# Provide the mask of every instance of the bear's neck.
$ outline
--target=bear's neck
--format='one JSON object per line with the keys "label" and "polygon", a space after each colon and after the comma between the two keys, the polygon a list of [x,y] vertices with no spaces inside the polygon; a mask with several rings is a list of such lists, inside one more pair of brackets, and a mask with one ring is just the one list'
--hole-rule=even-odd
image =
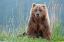
{"label": "bear's neck", "polygon": [[31,21],[36,23],[40,23],[47,20],[46,17],[46,16],[40,18],[36,18],[34,15],[32,18],[31,16]]}

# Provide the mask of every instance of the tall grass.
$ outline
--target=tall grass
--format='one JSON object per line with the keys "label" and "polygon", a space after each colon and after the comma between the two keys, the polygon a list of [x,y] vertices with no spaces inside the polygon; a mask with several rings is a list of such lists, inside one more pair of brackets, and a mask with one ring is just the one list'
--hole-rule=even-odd
{"label": "tall grass", "polygon": [[[40,37],[41,38],[36,38],[36,36],[33,40],[33,38],[29,38],[26,36],[24,36],[18,37],[18,35],[14,33],[15,34],[12,33],[11,35],[7,35],[5,31],[3,31],[0,35],[0,41],[11,42],[60,42],[64,41],[64,38],[62,36],[61,24],[59,24],[56,22],[54,22],[52,35],[51,38],[51,40],[49,41],[46,40]],[[24,30],[19,30],[22,31]]]}

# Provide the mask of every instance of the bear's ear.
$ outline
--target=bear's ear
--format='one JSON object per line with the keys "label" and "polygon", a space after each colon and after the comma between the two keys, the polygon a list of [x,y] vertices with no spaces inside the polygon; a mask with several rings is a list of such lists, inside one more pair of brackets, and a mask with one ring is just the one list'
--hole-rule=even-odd
{"label": "bear's ear", "polygon": [[33,9],[36,5],[34,2],[32,5]]}
{"label": "bear's ear", "polygon": [[47,6],[44,4],[41,6],[45,8]]}

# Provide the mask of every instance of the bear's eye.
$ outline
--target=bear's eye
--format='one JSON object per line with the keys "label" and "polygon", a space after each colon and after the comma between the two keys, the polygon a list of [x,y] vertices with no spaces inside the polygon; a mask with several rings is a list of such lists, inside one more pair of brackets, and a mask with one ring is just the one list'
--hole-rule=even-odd
{"label": "bear's eye", "polygon": [[35,12],[37,12],[37,9],[35,9]]}
{"label": "bear's eye", "polygon": [[42,12],[42,9],[39,9],[40,12]]}

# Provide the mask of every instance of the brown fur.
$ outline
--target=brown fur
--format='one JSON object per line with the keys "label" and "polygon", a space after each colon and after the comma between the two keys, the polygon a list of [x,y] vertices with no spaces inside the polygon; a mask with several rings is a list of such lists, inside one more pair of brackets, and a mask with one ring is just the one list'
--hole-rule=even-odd
{"label": "brown fur", "polygon": [[[47,17],[47,10],[45,5],[37,4],[33,4],[30,12],[30,16],[28,22],[28,28],[27,26],[26,34],[30,37],[40,37],[44,38],[48,40],[50,40],[50,34],[51,36],[50,28],[50,24]],[[39,7],[41,10],[42,8],[42,12],[38,13],[40,14],[39,17],[36,17],[35,15],[35,11],[33,11]]]}

